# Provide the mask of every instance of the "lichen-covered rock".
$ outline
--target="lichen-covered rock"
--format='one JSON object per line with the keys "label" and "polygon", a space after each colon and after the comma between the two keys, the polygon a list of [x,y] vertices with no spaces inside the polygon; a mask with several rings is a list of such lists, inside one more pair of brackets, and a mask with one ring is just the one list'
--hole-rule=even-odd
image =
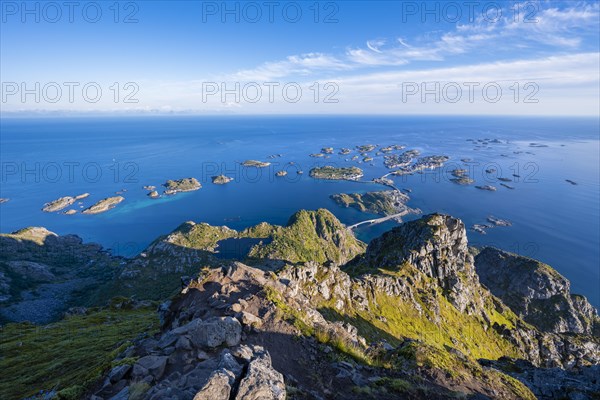
{"label": "lichen-covered rock", "polygon": [[468,249],[466,232],[464,224],[458,219],[446,215],[432,214],[415,221],[408,222],[385,233],[380,237],[373,240],[368,247],[362,263],[375,268],[383,268],[394,270],[405,264],[412,265],[427,276],[437,281],[438,285],[444,290],[446,296],[458,310],[472,314],[477,313],[483,309],[478,278],[473,265],[473,258]]}
{"label": "lichen-covered rock", "polygon": [[286,390],[283,375],[277,371],[272,367],[270,355],[266,352],[262,352],[254,359],[249,364],[247,373],[240,383],[237,395],[235,400],[286,400]]}
{"label": "lichen-covered rock", "polygon": [[239,321],[232,317],[216,317],[205,321],[201,322],[195,324],[194,329],[189,330],[189,336],[192,343],[198,347],[206,347],[213,348],[225,344],[231,347],[240,344],[242,327]]}
{"label": "lichen-covered rock", "polygon": [[225,369],[219,369],[212,373],[204,387],[195,395],[193,400],[229,400],[232,388],[231,386],[235,381],[235,375],[231,372]]}

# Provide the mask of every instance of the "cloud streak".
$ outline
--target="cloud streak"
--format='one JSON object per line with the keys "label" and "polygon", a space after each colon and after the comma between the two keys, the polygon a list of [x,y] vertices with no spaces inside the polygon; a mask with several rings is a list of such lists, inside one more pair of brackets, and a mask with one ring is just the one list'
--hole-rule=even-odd
{"label": "cloud streak", "polygon": [[[552,8],[543,9],[525,21],[526,15],[520,15],[516,20],[514,15],[505,16],[494,22],[487,20],[482,16],[468,24],[458,24],[454,30],[446,32],[433,32],[411,40],[405,37],[398,37],[391,40],[379,38],[366,41],[365,47],[350,47],[342,54],[313,53],[290,56],[283,60],[267,62],[253,69],[249,69],[230,74],[228,78],[246,81],[266,81],[295,76],[300,78],[320,74],[383,67],[401,67],[417,62],[453,62],[453,57],[468,56],[481,56],[481,52],[492,53],[508,57],[518,49],[525,49],[533,55],[537,53],[545,56],[553,52],[576,51],[581,45],[583,35],[597,34],[600,15],[600,5],[596,3],[569,7],[564,9]],[[427,40],[422,37],[437,36],[434,40]]]}

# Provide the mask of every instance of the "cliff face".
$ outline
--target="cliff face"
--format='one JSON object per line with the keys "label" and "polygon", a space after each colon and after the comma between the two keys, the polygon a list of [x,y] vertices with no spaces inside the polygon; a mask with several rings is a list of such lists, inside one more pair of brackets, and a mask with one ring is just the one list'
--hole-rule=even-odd
{"label": "cliff face", "polygon": [[600,335],[600,320],[596,311],[583,296],[570,294],[570,282],[549,266],[538,261],[493,248],[485,248],[477,255],[475,263],[481,282],[522,318],[542,331],[558,333],[569,332]]}
{"label": "cliff face", "polygon": [[481,314],[483,307],[482,296],[478,278],[474,268],[473,258],[468,249],[465,227],[462,221],[445,215],[430,215],[415,222],[407,223],[384,234],[370,243],[362,263],[372,268],[396,269],[405,264],[411,265],[426,276],[434,280],[438,287],[442,289],[444,294],[459,311],[471,314]]}

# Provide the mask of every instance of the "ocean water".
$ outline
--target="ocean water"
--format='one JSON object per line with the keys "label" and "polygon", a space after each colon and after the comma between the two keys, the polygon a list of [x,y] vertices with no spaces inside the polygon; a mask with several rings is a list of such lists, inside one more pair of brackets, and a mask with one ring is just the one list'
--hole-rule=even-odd
{"label": "ocean water", "polygon": [[[594,305],[600,306],[600,148],[598,119],[479,117],[160,117],[139,118],[72,118],[0,119],[0,196],[11,199],[0,206],[0,231],[5,233],[30,226],[43,226],[59,234],[73,233],[111,249],[116,254],[128,256],[139,253],[153,240],[189,220],[240,229],[264,221],[283,225],[297,209],[327,208],[348,225],[374,216],[337,206],[328,196],[343,192],[361,192],[386,189],[378,184],[313,180],[307,172],[315,165],[360,166],[365,172],[365,182],[389,172],[383,165],[383,156],[375,156],[373,163],[357,163],[337,154],[340,148],[372,143],[380,145],[402,144],[421,151],[422,155],[446,155],[451,158],[443,168],[419,174],[393,178],[399,188],[411,189],[409,205],[426,213],[443,212],[461,218],[468,227],[483,222],[491,215],[512,221],[512,226],[489,229],[486,235],[468,231],[470,244],[488,244],[544,261],[571,280],[573,292],[586,295]],[[66,215],[41,212],[44,203],[66,195],[77,195],[89,191],[90,197],[70,208],[79,209],[121,191],[126,200],[113,210],[100,215]],[[167,180],[195,176],[204,186],[198,191],[153,200],[147,197],[143,185],[159,186]],[[451,183],[449,171],[457,167],[468,168],[477,185],[494,185],[496,193]],[[367,241],[396,225],[394,221],[357,230],[360,239]],[[269,161],[273,164],[265,169],[242,168],[239,163],[247,159]],[[227,185],[212,185],[210,177],[222,173],[235,178]],[[308,157],[329,145],[337,151],[328,158]],[[499,139],[500,143],[480,146],[466,139]],[[499,185],[498,176],[510,178],[514,191]],[[284,168],[288,176],[276,179],[275,172]],[[485,174],[486,169],[497,169],[496,174]],[[467,165],[460,160],[472,159]]]}

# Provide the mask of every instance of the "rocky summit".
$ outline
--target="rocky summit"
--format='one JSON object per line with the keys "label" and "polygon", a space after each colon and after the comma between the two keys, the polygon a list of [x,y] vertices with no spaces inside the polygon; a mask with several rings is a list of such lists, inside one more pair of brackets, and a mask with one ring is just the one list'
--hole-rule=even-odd
{"label": "rocky summit", "polygon": [[[364,245],[326,209],[294,213],[285,227],[262,224],[240,231],[190,221],[158,240],[134,259],[117,259],[73,237],[62,238],[38,227],[2,237],[3,255],[0,264],[0,288],[4,288],[6,307],[16,307],[43,285],[87,277],[96,279],[86,288],[85,307],[72,307],[43,328],[11,321],[25,321],[26,307],[17,320],[3,312],[6,322],[2,329],[0,365],[5,372],[0,387],[0,399],[36,398],[242,400],[333,399],[598,399],[599,389],[600,342],[598,313],[584,297],[571,294],[569,282],[547,264],[492,248],[470,248],[463,222],[448,215],[433,214],[401,225]],[[60,268],[56,250],[67,247],[81,256],[71,259],[72,277]],[[235,240],[245,251],[225,255],[224,247]],[[71,344],[65,342],[65,333],[77,331]],[[16,290],[12,283],[26,281],[28,285]],[[68,305],[75,306],[78,296],[72,295]],[[26,369],[33,382],[22,376]]]}

